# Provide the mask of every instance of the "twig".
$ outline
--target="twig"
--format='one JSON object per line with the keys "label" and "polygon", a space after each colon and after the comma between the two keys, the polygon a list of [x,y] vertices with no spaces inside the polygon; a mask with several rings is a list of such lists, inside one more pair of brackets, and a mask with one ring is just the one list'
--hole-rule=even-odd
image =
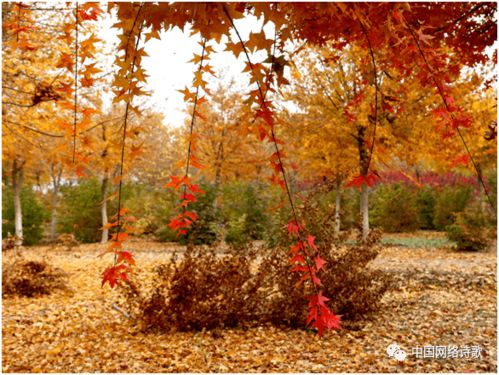
{"label": "twig", "polygon": [[75,62],[74,85],[74,113],[73,136],[73,163],[75,162],[76,146],[76,138],[77,116],[77,97],[78,81],[77,83],[78,77],[78,2],[76,2],[75,7]]}
{"label": "twig", "polygon": [[374,76],[375,88],[375,105],[374,114],[375,120],[373,130],[373,137],[369,154],[369,158],[367,163],[366,174],[369,170],[369,169],[374,149],[377,125],[378,121],[378,95],[379,89],[377,75],[377,68],[373,50],[369,37],[364,25],[361,20],[360,22],[361,28],[366,38],[368,45],[372,63]]}
{"label": "twig", "polygon": [[[121,228],[120,218],[121,218],[122,185],[123,174],[124,160],[125,149],[126,133],[128,116],[131,99],[130,97],[126,104],[124,119],[123,132],[123,138],[121,154],[120,171],[120,179],[118,191],[118,198],[117,227],[116,240],[118,240]],[[128,43],[129,43],[131,35],[143,6],[142,2],[137,12],[132,28],[128,37]],[[139,29],[135,46],[135,52],[137,51],[138,46],[140,39],[141,34],[144,24],[142,23]],[[134,54],[130,71],[130,79],[131,81],[134,72],[136,60],[136,53]],[[117,254],[115,251],[114,263],[116,266],[117,258]],[[127,58],[128,50],[128,44],[126,48],[125,59]],[[128,90],[128,95],[131,95],[131,89]]]}
{"label": "twig", "polygon": [[125,311],[116,304],[114,302],[111,307],[115,310],[122,314],[124,316],[128,319],[132,319],[129,313]]}
{"label": "twig", "polygon": [[[193,131],[195,123],[195,119],[197,105],[198,101],[199,89],[200,86],[197,86],[194,101],[192,117],[191,116],[190,131],[189,129],[190,134],[187,153],[186,167],[185,176],[188,177],[192,148],[192,141]],[[205,55],[206,39],[203,38],[202,51],[198,71],[201,72],[203,64],[204,57]],[[187,190],[187,186],[185,183],[183,187],[184,189],[184,197],[186,196]],[[186,210],[186,206],[182,205],[184,213]]]}

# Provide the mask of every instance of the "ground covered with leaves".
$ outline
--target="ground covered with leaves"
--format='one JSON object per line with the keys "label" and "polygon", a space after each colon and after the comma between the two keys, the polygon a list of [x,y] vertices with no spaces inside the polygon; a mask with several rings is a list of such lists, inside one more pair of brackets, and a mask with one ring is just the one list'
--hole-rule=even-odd
{"label": "ground covered with leaves", "polygon": [[[368,319],[347,324],[343,330],[326,334],[322,339],[310,330],[294,330],[269,326],[250,328],[220,329],[198,332],[144,332],[140,326],[123,314],[126,308],[117,292],[100,286],[100,275],[106,264],[98,255],[105,247],[101,245],[83,245],[70,250],[63,248],[37,247],[4,251],[4,265],[19,262],[18,253],[26,260],[43,260],[65,273],[68,288],[55,289],[52,294],[33,297],[4,295],[2,316],[3,356],[2,371],[7,372],[496,372],[496,323],[497,319],[496,252],[469,253],[455,252],[446,247],[438,248],[424,245],[422,240],[408,240],[405,236],[394,242],[392,235],[372,266],[392,274],[395,279],[394,287],[383,298],[380,310]],[[145,275],[152,274],[155,267],[168,258],[174,249],[173,245],[147,242],[129,243],[136,251],[136,258]],[[479,358],[416,358],[412,353],[413,348],[448,345],[482,348]],[[396,342],[408,355],[404,362],[388,357],[386,348]],[[432,246],[438,236],[431,233]]]}

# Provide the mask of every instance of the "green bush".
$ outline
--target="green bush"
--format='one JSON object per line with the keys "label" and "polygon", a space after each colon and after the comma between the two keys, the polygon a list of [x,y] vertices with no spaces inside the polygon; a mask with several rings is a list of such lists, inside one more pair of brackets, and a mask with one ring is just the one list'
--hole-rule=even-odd
{"label": "green bush", "polygon": [[274,248],[280,246],[285,247],[291,243],[288,235],[285,229],[291,217],[292,213],[289,204],[287,200],[276,208],[272,210],[269,210],[270,207],[275,207],[283,198],[283,194],[282,190],[274,186],[269,186],[265,192],[267,194],[263,201],[267,202],[267,209],[269,213],[267,217],[268,220],[263,235],[263,239],[265,242],[265,246],[269,248]]}
{"label": "green bush", "polygon": [[489,196],[491,199],[494,206],[495,207],[497,207],[497,171],[498,170],[494,169],[493,170],[489,172],[487,179]]}
{"label": "green bush", "polygon": [[478,251],[486,249],[491,243],[495,237],[495,224],[488,210],[484,208],[479,199],[474,199],[466,208],[463,212],[455,213],[455,221],[446,228],[449,240],[454,241],[458,250]]}
{"label": "green bush", "polygon": [[282,246],[285,247],[291,244],[291,240],[285,230],[286,226],[290,220],[291,215],[291,211],[287,205],[273,212],[269,219],[269,222],[265,230],[264,235],[265,246],[269,248],[273,248]]}
{"label": "green bush", "polygon": [[447,226],[451,225],[454,221],[455,215],[460,212],[463,212],[470,198],[472,189],[470,186],[456,186],[452,187],[447,187],[439,191],[436,195],[436,199],[433,224],[437,230],[445,230]]}
{"label": "green bush", "polygon": [[424,187],[418,192],[416,201],[417,205],[419,224],[420,229],[429,230],[435,229],[434,221],[435,211],[436,196],[434,190],[428,187]]}
{"label": "green bush", "polygon": [[253,240],[259,240],[263,238],[268,219],[264,212],[266,207],[264,200],[257,192],[253,185],[248,183],[234,182],[224,187],[221,198],[223,220],[226,225],[225,241],[230,245],[239,248]]}
{"label": "green bush", "polygon": [[250,242],[250,237],[246,229],[246,213],[241,216],[235,217],[230,218],[227,224],[227,231],[225,235],[225,242],[229,245],[237,249],[242,248]]}
{"label": "green bush", "polygon": [[[97,178],[93,178],[88,180],[79,180],[76,185],[61,187],[62,197],[59,212],[58,224],[60,233],[73,233],[76,239],[81,242],[88,243],[100,241],[102,224],[101,213],[101,185]],[[116,209],[116,200],[108,201],[108,215],[112,216]]]}
{"label": "green bush", "polygon": [[415,190],[400,184],[396,183],[394,184],[378,186],[371,195],[370,209],[371,222],[374,227],[381,227],[384,231],[391,232],[403,232],[419,229],[419,221],[417,205],[417,198]]}
{"label": "green bush", "polygon": [[[308,231],[316,236],[316,244],[320,245],[322,241],[330,242],[334,240],[335,243],[341,240],[335,232],[335,191],[330,189],[328,186],[323,185],[319,187],[311,189],[306,192],[296,196],[294,203],[299,222],[306,227]],[[265,231],[265,236],[266,246],[271,248],[278,247],[286,247],[295,241],[288,236],[287,225],[292,220],[293,215],[287,199],[284,203],[278,210],[272,212],[269,216],[269,222]],[[341,216],[341,230],[344,231],[357,225],[353,220],[358,220],[359,214],[358,193],[353,189],[348,189],[343,191],[341,197],[342,201]],[[282,190],[277,190],[278,198],[274,198],[274,202],[283,199]]]}
{"label": "green bush", "polygon": [[[33,245],[38,243],[43,237],[43,229],[42,225],[45,220],[48,219],[48,215],[36,198],[31,186],[24,186],[21,190],[20,198],[21,200],[23,227],[23,235],[24,239],[23,243],[26,245]],[[13,193],[11,187],[5,187],[1,190],[3,195],[2,202],[2,218],[3,222],[2,229],[2,237],[6,238],[9,233],[13,235],[15,231]]]}
{"label": "green bush", "polygon": [[128,195],[124,205],[129,209],[131,214],[137,218],[137,222],[134,224],[134,228],[141,234],[146,235],[155,235],[160,241],[170,241],[174,239],[175,235],[167,226],[172,216],[176,214],[175,206],[179,204],[179,194],[175,194],[174,190],[163,188],[156,188],[149,185],[135,184],[127,187]]}
{"label": "green bush", "polygon": [[342,191],[341,196],[341,229],[344,230],[359,228],[360,202],[360,193],[359,189],[355,188],[347,188]]}
{"label": "green bush", "polygon": [[[195,245],[211,245],[217,238],[216,229],[219,218],[219,209],[214,205],[216,193],[213,185],[209,184],[201,184],[200,188],[205,191],[205,194],[196,194],[196,202],[189,204],[189,211],[194,211],[199,217],[187,231],[187,235],[178,237],[179,243],[184,244],[191,243]],[[168,227],[162,230],[163,238],[168,239],[171,241],[176,240],[176,235]],[[179,202],[179,195],[175,195],[176,200],[178,206]],[[168,217],[168,221],[172,218]]]}

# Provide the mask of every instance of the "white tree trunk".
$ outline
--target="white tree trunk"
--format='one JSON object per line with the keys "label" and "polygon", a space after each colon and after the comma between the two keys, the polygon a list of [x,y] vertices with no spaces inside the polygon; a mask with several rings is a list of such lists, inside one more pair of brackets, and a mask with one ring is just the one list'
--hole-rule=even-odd
{"label": "white tree trunk", "polygon": [[24,162],[19,166],[16,159],[13,163],[12,174],[13,200],[14,200],[15,224],[15,236],[19,239],[15,242],[17,246],[22,245],[23,237],[22,210],[21,201],[20,197],[24,174],[24,169],[23,171]]}
{"label": "white tree trunk", "polygon": [[54,171],[54,167],[52,164],[52,170],[51,168],[52,176],[53,190],[52,194],[51,209],[51,215],[50,236],[50,240],[52,243],[56,241],[57,235],[57,214],[59,199],[59,194],[62,172],[62,167],[60,164],[58,171]]}
{"label": "white tree trunk", "polygon": [[106,174],[103,178],[101,188],[101,199],[102,197],[101,206],[101,216],[103,229],[102,232],[101,243],[105,243],[108,241],[109,237],[109,230],[105,227],[108,223],[107,208],[107,194],[108,178]]}
{"label": "white tree trunk", "polygon": [[53,244],[56,240],[57,234],[57,208],[58,198],[57,200],[58,188],[57,190],[54,188],[51,205],[51,214],[50,235],[50,240]]}
{"label": "white tree trunk", "polygon": [[367,238],[369,233],[369,218],[368,195],[368,185],[364,182],[361,187],[360,202],[360,210],[362,229],[362,239],[363,243]]}

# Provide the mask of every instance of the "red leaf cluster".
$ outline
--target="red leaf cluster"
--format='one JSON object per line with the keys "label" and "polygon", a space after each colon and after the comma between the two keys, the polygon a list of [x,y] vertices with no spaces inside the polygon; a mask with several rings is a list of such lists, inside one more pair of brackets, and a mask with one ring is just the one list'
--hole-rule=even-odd
{"label": "red leaf cluster", "polygon": [[306,324],[313,328],[317,328],[320,337],[322,336],[325,330],[337,329],[341,329],[340,321],[340,317],[336,315],[326,306],[325,302],[329,301],[329,298],[322,295],[322,291],[319,291],[319,293],[310,297],[309,306],[309,315],[308,313]]}
{"label": "red leaf cluster", "polygon": [[187,229],[191,227],[193,223],[197,220],[198,217],[196,213],[191,211],[184,211],[179,214],[170,220],[168,227],[174,231],[177,231],[177,237],[180,235],[187,235]]}
{"label": "red leaf cluster", "polygon": [[123,264],[114,265],[107,268],[102,274],[102,285],[103,287],[107,281],[112,288],[117,285],[122,281],[128,282],[129,280],[128,275],[131,270],[129,266],[128,267],[125,263],[121,263]]}
{"label": "red leaf cluster", "polygon": [[170,176],[171,180],[169,183],[165,184],[165,187],[171,187],[176,191],[183,187],[184,189],[180,196],[181,202],[179,208],[181,208],[181,212],[170,220],[168,227],[177,233],[177,238],[181,235],[186,235],[187,231],[198,218],[197,214],[193,211],[187,211],[187,208],[190,203],[196,202],[196,194],[205,194],[205,191],[199,187],[199,185],[190,183],[188,176],[178,177],[174,176]]}
{"label": "red leaf cluster", "polygon": [[[295,221],[288,222],[288,233],[297,239],[297,243],[290,247],[290,251],[292,258],[288,261],[294,265],[291,271],[301,273],[297,286],[310,279],[314,290],[317,291],[322,284],[317,274],[324,267],[325,261],[321,258],[317,247],[315,244],[315,237],[309,234],[306,237],[306,242],[301,240],[302,236],[301,231],[304,229],[302,225]],[[322,290],[319,290],[316,294],[309,297],[309,302],[308,306],[309,310],[306,324],[313,328],[317,328],[319,335],[322,336],[325,330],[340,329],[340,317],[335,315],[324,303],[330,299],[322,295]]]}
{"label": "red leaf cluster", "polygon": [[354,177],[351,181],[347,183],[346,187],[355,187],[360,188],[364,182],[367,186],[372,187],[374,186],[378,178],[379,178],[377,174],[373,172],[369,172],[366,176],[360,175]]}
{"label": "red leaf cluster", "polygon": [[132,252],[123,250],[123,242],[129,238],[134,229],[130,224],[136,221],[136,218],[126,214],[130,211],[125,207],[121,207],[116,215],[113,216],[113,221],[107,224],[104,228],[110,229],[116,227],[117,231],[111,235],[111,241],[106,251],[99,255],[100,257],[111,252],[114,256],[114,261],[113,265],[107,268],[102,274],[102,285],[103,287],[107,281],[112,289],[115,285],[119,285],[122,281],[129,282],[129,275],[132,271],[131,267],[136,265]]}
{"label": "red leaf cluster", "polygon": [[454,159],[453,159],[451,163],[451,167],[455,167],[460,165],[465,166],[467,165],[469,160],[469,156],[467,154],[463,154],[463,155],[458,156]]}

